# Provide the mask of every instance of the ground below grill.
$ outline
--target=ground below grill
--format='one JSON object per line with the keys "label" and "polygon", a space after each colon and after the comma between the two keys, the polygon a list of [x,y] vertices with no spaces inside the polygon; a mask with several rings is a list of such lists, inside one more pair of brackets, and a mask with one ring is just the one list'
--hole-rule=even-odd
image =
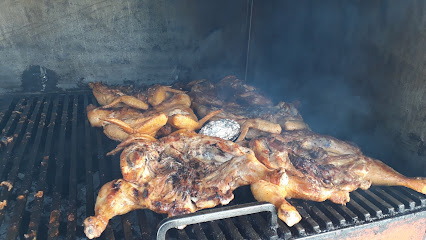
{"label": "ground below grill", "polygon": [[[8,181],[14,186],[10,192],[6,187],[0,187],[0,202],[7,201],[7,206],[0,210],[0,239],[85,239],[82,225],[85,218],[94,214],[94,205],[98,190],[104,183],[121,177],[118,156],[108,157],[106,153],[114,148],[117,143],[107,139],[99,128],[92,128],[86,119],[85,107],[91,103],[97,104],[90,92],[66,93],[68,94],[8,95],[0,97],[0,121],[1,137],[11,139],[10,143],[2,141],[0,148],[0,181]],[[276,234],[268,225],[268,214],[262,213],[191,225],[182,230],[171,229],[168,233],[168,238],[177,239],[263,239],[278,238],[283,239],[300,238],[365,224],[370,224],[382,219],[387,219],[408,214],[426,211],[426,196],[409,189],[398,187],[373,187],[365,191],[359,190],[351,193],[352,200],[345,206],[336,205],[328,201],[321,203],[298,200],[289,200],[304,217],[301,222],[289,229],[280,219]],[[157,225],[166,217],[148,210],[139,210],[113,218],[101,238],[106,239],[155,239]],[[255,202],[247,186],[235,191],[235,198],[230,205]]]}

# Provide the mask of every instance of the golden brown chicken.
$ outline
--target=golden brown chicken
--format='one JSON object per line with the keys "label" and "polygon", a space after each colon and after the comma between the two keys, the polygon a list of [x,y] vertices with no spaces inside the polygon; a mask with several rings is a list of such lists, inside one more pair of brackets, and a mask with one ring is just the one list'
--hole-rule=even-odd
{"label": "golden brown chicken", "polygon": [[263,179],[277,184],[285,178],[285,174],[276,170],[270,170],[258,161],[251,150],[240,146],[232,142],[187,131],[172,134],[156,141],[141,138],[125,141],[118,147],[126,147],[121,154],[120,161],[123,178],[109,182],[102,187],[98,195],[95,208],[95,216],[89,217],[84,221],[86,235],[89,239],[100,236],[111,218],[117,215],[124,214],[132,210],[147,208],[159,213],[166,213],[171,216],[194,212],[201,209],[210,208],[219,204],[226,205],[233,199],[233,190],[242,185],[248,185]]}
{"label": "golden brown chicken", "polygon": [[111,110],[107,109],[97,108],[93,105],[89,104],[86,109],[87,111],[87,116],[92,127],[103,127],[104,133],[111,139],[118,141],[122,141],[133,134],[146,134],[154,137],[159,129],[166,125],[168,118],[166,114],[160,112],[152,111],[145,112],[143,113],[135,109],[125,107],[123,108]]}
{"label": "golden brown chicken", "polygon": [[134,109],[126,107],[112,110],[100,108],[97,108],[93,105],[87,105],[87,116],[92,127],[103,127],[105,134],[111,139],[118,141],[122,141],[131,135],[136,134],[146,134],[153,137],[158,136],[165,136],[176,130],[186,129],[187,130],[199,130],[204,123],[216,114],[222,112],[220,110],[207,114],[203,119],[198,120],[192,109],[185,105],[177,104],[179,105],[174,105],[169,108],[165,108],[160,111],[156,109],[144,112]]}
{"label": "golden brown chicken", "polygon": [[146,110],[150,106],[146,103],[147,101],[147,97],[145,93],[141,90],[132,87],[116,86],[109,86],[100,82],[92,82],[88,84],[92,91],[98,103],[104,107],[102,108],[108,108],[128,106],[138,109]]}
{"label": "golden brown chicken", "polygon": [[249,143],[255,154],[257,159],[270,169],[283,170],[287,173],[288,181],[280,184],[271,183],[267,180],[263,180],[251,185],[252,192],[257,200],[272,202],[278,209],[278,215],[289,227],[300,221],[301,217],[295,208],[287,202],[285,198],[293,198],[317,201],[324,201],[328,199],[335,203],[344,204],[350,200],[349,193],[359,188],[367,189],[372,185],[404,186],[426,194],[426,178],[408,178],[400,174],[380,161],[364,156],[360,149],[347,143],[328,136],[319,135],[309,131],[293,131],[254,140]]}

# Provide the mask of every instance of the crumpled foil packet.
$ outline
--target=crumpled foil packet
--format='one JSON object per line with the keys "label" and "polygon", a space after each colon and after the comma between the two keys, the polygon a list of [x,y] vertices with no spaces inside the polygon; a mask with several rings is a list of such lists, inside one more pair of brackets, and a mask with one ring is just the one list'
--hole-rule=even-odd
{"label": "crumpled foil packet", "polygon": [[240,132],[240,126],[236,121],[228,119],[219,119],[221,120],[211,121],[204,126],[203,126],[199,132],[199,134],[222,138],[222,139],[227,140],[231,140],[231,141],[235,140],[238,136]]}

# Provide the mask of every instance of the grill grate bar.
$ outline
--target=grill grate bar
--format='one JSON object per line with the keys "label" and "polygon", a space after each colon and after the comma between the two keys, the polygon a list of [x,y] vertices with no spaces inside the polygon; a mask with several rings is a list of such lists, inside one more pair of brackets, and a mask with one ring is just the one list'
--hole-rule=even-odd
{"label": "grill grate bar", "polygon": [[407,207],[411,210],[415,208],[416,202],[404,195],[399,191],[396,188],[392,187],[391,187],[387,189],[390,195],[391,193],[393,197],[394,197],[403,203]]}
{"label": "grill grate bar", "polygon": [[293,235],[289,228],[283,221],[279,220],[278,223],[279,228],[277,229],[278,235],[281,239],[285,239],[285,240],[289,239],[293,237]]}
{"label": "grill grate bar", "polygon": [[426,204],[426,200],[425,196],[411,189],[405,188],[401,188],[399,189],[403,192],[401,193],[407,196],[413,200],[414,200],[417,206],[425,206]]}
{"label": "grill grate bar", "polygon": [[[95,203],[94,197],[95,191],[94,193],[93,178],[93,167],[91,149],[92,151],[91,132],[91,127],[87,117],[84,117],[84,129],[85,135],[84,133],[85,144],[81,147],[85,147],[85,155],[84,160],[86,188],[86,216],[94,216],[94,201]],[[84,103],[83,107],[88,105],[90,100],[87,95],[84,95]],[[84,110],[84,116],[88,115],[87,114],[85,108]]]}
{"label": "grill grate bar", "polygon": [[375,201],[377,206],[381,207],[382,211],[384,209],[386,214],[395,214],[395,208],[391,205],[388,203],[383,199],[378,196],[371,191],[370,190],[366,190],[364,191],[367,195],[367,196],[371,198],[370,200]]}
{"label": "grill grate bar", "polygon": [[392,205],[397,209],[397,212],[403,212],[405,209],[405,205],[389,194],[381,189],[377,188],[374,188],[373,191],[380,195],[382,199],[384,199]]}
{"label": "grill grate bar", "polygon": [[352,193],[352,196],[358,199],[361,205],[362,205],[367,209],[369,210],[370,214],[373,213],[373,217],[374,216],[378,218],[382,218],[383,216],[383,214],[381,210],[376,206],[364,197],[357,191],[356,191]]}
{"label": "grill grate bar", "polygon": [[[21,112],[23,111],[24,107],[24,99],[20,99],[20,100],[16,106],[16,110],[12,111],[12,113],[6,124],[5,128],[2,130],[2,134],[9,136],[13,134],[14,128],[11,126],[16,124],[19,120],[25,116]],[[5,172],[6,168],[7,160],[8,160],[16,142],[17,134],[14,138],[14,140],[9,144],[7,146],[5,150],[5,151],[0,152],[0,180],[3,181],[3,176],[7,173]]]}
{"label": "grill grate bar", "polygon": [[[34,169],[33,166],[37,157],[37,154],[41,145],[41,141],[43,133],[43,129],[45,129],[46,125],[46,116],[45,112],[47,111],[49,106],[50,98],[47,100],[43,100],[43,108],[40,107],[41,111],[38,111],[36,106],[37,117],[39,117],[38,126],[36,130],[36,134],[31,153],[29,155],[30,159],[26,165],[26,170],[24,176],[26,176],[17,194],[19,196],[15,208],[14,213],[15,213],[10,225],[9,230],[7,234],[6,239],[16,239],[18,234],[23,215],[23,212],[28,199],[29,190],[31,186],[32,180],[31,176]],[[36,114],[33,114],[32,121]]]}
{"label": "grill grate bar", "polygon": [[[245,239],[260,239],[260,237],[254,229],[252,225],[246,216],[240,216],[242,217],[238,217],[236,222],[236,226],[239,227],[241,233],[244,235]],[[258,215],[257,215],[255,216],[260,216]]]}
{"label": "grill grate bar", "polygon": [[231,219],[227,218],[228,219],[224,219],[223,221],[225,228],[226,231],[228,232],[232,239],[244,239],[241,234],[236,227]]}
{"label": "grill grate bar", "polygon": [[[15,125],[16,127],[16,122],[17,122],[19,118],[24,116],[22,113],[23,110],[26,104],[24,98],[21,98],[13,108],[12,106],[12,110],[6,124],[2,130],[2,134],[4,134],[7,136],[9,136],[13,134],[14,132],[14,128],[11,126]],[[7,118],[8,114],[9,113],[4,113],[2,121]],[[9,146],[15,143],[15,141],[11,141],[13,142],[7,146]],[[11,149],[10,147],[7,149]],[[6,153],[8,152],[7,150]]]}
{"label": "grill grate bar", "polygon": [[[4,99],[4,97],[1,102],[2,105],[4,106],[8,106],[7,110],[3,111],[5,112],[0,112],[0,129],[4,129],[6,122],[10,121],[11,115],[12,115],[12,111],[16,108],[16,98],[8,98]],[[20,97],[20,101],[23,101],[22,97],[21,99]],[[2,132],[3,135],[6,132]]]}
{"label": "grill grate bar", "polygon": [[317,221],[320,226],[324,229],[325,228],[326,230],[330,230],[334,229],[333,223],[332,222],[320,209],[315,206],[314,205],[311,209],[313,213],[312,216],[316,216],[317,217]]}
{"label": "grill grate bar", "polygon": [[299,223],[295,224],[290,230],[295,232],[294,235],[301,237],[307,236],[307,234],[305,228],[301,225],[300,221]]}
{"label": "grill grate bar", "polygon": [[363,217],[363,220],[368,221],[371,219],[371,214],[365,209],[361,206],[353,199],[351,199],[350,202],[347,203],[347,207],[355,212],[356,212]]}
{"label": "grill grate bar", "polygon": [[49,222],[48,239],[54,239],[58,238],[61,213],[61,201],[62,185],[63,175],[62,175],[64,163],[65,153],[65,141],[67,126],[68,109],[69,103],[69,99],[68,95],[63,97],[62,112],[62,116],[60,124],[59,141],[57,153],[55,159],[56,167],[54,172],[55,178],[53,188],[53,194],[52,208]]}
{"label": "grill grate bar", "polygon": [[27,236],[37,238],[38,234],[38,230],[43,209],[43,202],[47,184],[46,181],[46,177],[49,164],[50,157],[52,152],[52,142],[54,134],[56,119],[57,114],[56,113],[58,106],[59,102],[59,98],[55,98],[53,102],[53,108],[51,111],[51,116],[50,123],[46,124],[48,129],[47,134],[46,140],[42,157],[40,165],[40,172],[38,180],[36,186],[37,186],[36,193],[41,192],[42,194],[36,197],[32,206],[31,211],[30,221],[27,233]]}
{"label": "grill grate bar", "polygon": [[[99,169],[100,175],[99,173],[100,182],[101,186],[108,182],[108,179],[110,179],[110,172],[107,167],[107,163],[105,155],[104,145],[103,144],[101,132],[97,131],[96,136],[98,152],[97,150],[97,156]],[[106,228],[102,235],[107,239],[115,239],[111,223],[109,223]],[[111,157],[106,157],[109,158]]]}
{"label": "grill grate bar", "polygon": [[346,219],[349,223],[358,223],[360,220],[358,216],[350,209],[346,206],[341,205],[337,205],[337,209],[335,210],[340,210],[340,213],[344,215]]}
{"label": "grill grate bar", "polygon": [[199,224],[194,224],[192,228],[192,232],[193,232],[197,239],[204,240],[208,240],[205,234],[201,225],[201,224],[197,223]]}
{"label": "grill grate bar", "polygon": [[327,212],[330,217],[331,215],[331,220],[335,220],[335,224],[339,226],[345,226],[347,223],[345,218],[338,212],[332,207],[328,203],[321,204],[320,206],[324,207],[324,208]]}
{"label": "grill grate bar", "polygon": [[[27,103],[18,123],[16,129],[16,131],[20,133],[15,142],[21,142],[11,154],[5,157],[5,159],[10,159],[11,168],[7,173],[7,182],[13,185],[16,190],[17,187],[15,181],[18,176],[19,166],[22,159],[23,159],[25,150],[27,149],[29,137],[31,136],[26,133],[31,133],[33,128],[36,114],[33,115],[34,103]],[[6,200],[7,202],[12,200],[8,198],[11,196],[12,191],[8,191],[8,188],[4,188],[0,195],[0,201]],[[3,222],[7,208],[0,209],[0,224]],[[40,106],[42,101],[37,101],[37,110]],[[8,167],[1,169],[5,171],[9,168]],[[31,120],[27,118],[31,116]],[[18,199],[22,197],[21,195]],[[6,172],[3,173],[6,174]]]}
{"label": "grill grate bar", "polygon": [[[309,214],[304,208],[298,207],[298,209],[297,209],[300,214],[305,221],[306,222],[308,223],[309,229],[316,233],[318,233],[322,230],[320,230],[320,226],[318,224]],[[306,203],[305,201],[304,203]]]}
{"label": "grill grate bar", "polygon": [[211,221],[213,222],[209,222],[208,224],[211,230],[211,232],[210,236],[211,236],[215,239],[225,239],[225,235],[218,225],[216,221]]}
{"label": "grill grate bar", "polygon": [[277,239],[277,236],[276,227],[271,227],[270,225],[261,215],[257,214],[253,214],[251,218],[249,218],[254,220],[253,226],[254,225],[255,228],[257,233],[262,234],[262,233],[266,236],[262,238],[270,239]]}
{"label": "grill grate bar", "polygon": [[72,103],[73,109],[71,113],[72,115],[71,124],[71,141],[70,148],[71,146],[70,153],[70,164],[69,171],[70,169],[69,178],[69,195],[68,199],[67,230],[67,239],[75,239],[76,226],[77,216],[76,206],[77,196],[77,181],[76,177],[77,157],[77,125],[78,121],[77,117],[78,109],[78,95],[73,95]]}

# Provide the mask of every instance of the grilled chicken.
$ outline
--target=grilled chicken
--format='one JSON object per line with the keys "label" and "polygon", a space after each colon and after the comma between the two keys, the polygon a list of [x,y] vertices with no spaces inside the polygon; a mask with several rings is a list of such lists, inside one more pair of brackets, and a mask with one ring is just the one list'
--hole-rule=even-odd
{"label": "grilled chicken", "polygon": [[183,92],[183,91],[166,86],[158,85],[154,85],[146,89],[140,89],[129,86],[109,86],[100,82],[89,83],[90,89],[91,87],[93,93],[99,104],[103,106],[102,108],[118,108],[126,106],[142,110],[146,110],[149,108],[149,104],[153,107],[160,111],[175,105],[184,105],[188,107],[191,105],[190,97]]}
{"label": "grilled chicken", "polygon": [[98,195],[95,208],[95,215],[84,220],[86,237],[91,238],[98,237],[104,230],[109,220],[114,216],[124,214],[132,210],[147,208],[159,213],[166,213],[170,216],[191,213],[201,209],[214,207],[219,204],[228,204],[233,198],[233,190],[242,185],[249,185],[262,179],[278,185],[286,178],[284,173],[278,170],[270,170],[258,161],[251,150],[240,146],[232,142],[187,131],[172,134],[157,141],[143,139],[122,142],[120,147],[127,146],[120,155],[123,178],[109,182],[102,187]]}
{"label": "grilled chicken", "polygon": [[296,209],[287,202],[285,198],[293,198],[317,201],[324,201],[328,199],[335,203],[344,204],[350,200],[349,193],[359,188],[367,189],[372,185],[392,185],[404,186],[426,194],[426,178],[408,178],[400,174],[380,161],[364,156],[359,148],[334,138],[313,133],[309,131],[293,131],[250,141],[250,146],[254,151],[257,159],[270,169],[285,170],[289,181],[278,185],[265,180],[260,181],[251,185],[252,192],[257,200],[272,202],[278,209],[278,216],[291,227],[302,219]]}
{"label": "grilled chicken", "polygon": [[165,136],[176,130],[186,129],[187,130],[199,130],[204,123],[216,114],[221,112],[221,109],[207,114],[203,119],[198,120],[192,109],[185,105],[179,104],[177,105],[172,105],[168,108],[164,108],[160,111],[155,109],[144,112],[134,109],[125,107],[118,109],[111,110],[109,109],[97,108],[93,105],[87,105],[87,116],[92,127],[103,127],[105,134],[111,139],[118,141],[122,141],[129,137],[129,135],[136,134],[147,134],[151,136]]}
{"label": "grilled chicken", "polygon": [[166,125],[168,118],[166,114],[155,111],[141,112],[135,109],[125,107],[118,109],[111,110],[107,109],[97,108],[93,105],[87,105],[87,116],[92,127],[103,127],[105,135],[111,139],[118,141],[122,141],[129,137],[129,135],[138,133],[147,134],[154,137],[159,129]]}
{"label": "grilled chicken", "polygon": [[129,106],[138,109],[146,110],[149,106],[147,103],[147,98],[146,94],[141,90],[131,87],[118,86],[112,87],[114,86],[109,86],[100,82],[94,82],[89,84],[90,89],[91,88],[94,95],[99,104],[107,108]]}
{"label": "grilled chicken", "polygon": [[201,80],[193,82],[187,85],[191,88],[190,94],[192,101],[192,106],[198,115],[202,117],[212,111],[223,109],[224,111],[210,120],[215,120],[223,118],[231,119],[237,121],[241,126],[241,134],[237,141],[242,141],[246,136],[248,139],[272,133],[276,134],[280,133],[282,129],[289,130],[308,129],[308,126],[304,123],[302,118],[295,107],[291,104],[281,102],[277,105],[273,105],[271,100],[264,97],[253,87],[246,85],[240,80],[233,76],[228,76],[214,85],[210,82],[206,80]]}

